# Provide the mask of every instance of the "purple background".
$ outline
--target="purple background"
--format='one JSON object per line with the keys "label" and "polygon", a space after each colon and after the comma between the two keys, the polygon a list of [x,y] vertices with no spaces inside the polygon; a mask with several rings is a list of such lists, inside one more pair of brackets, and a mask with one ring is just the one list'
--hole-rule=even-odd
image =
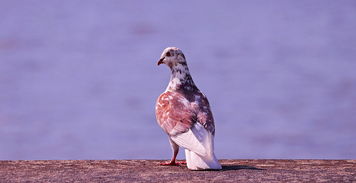
{"label": "purple background", "polygon": [[42,1],[30,0],[22,1],[0,0],[0,159],[168,159],[172,155],[166,136],[156,123],[154,112],[155,100],[167,86],[170,72],[167,67],[157,67],[156,63],[164,47],[173,46],[181,48],[186,55],[193,78],[199,87],[209,98],[216,121],[216,153],[219,158],[309,158],[356,159],[356,2],[352,0],[288,1],[135,1],[60,1]]}

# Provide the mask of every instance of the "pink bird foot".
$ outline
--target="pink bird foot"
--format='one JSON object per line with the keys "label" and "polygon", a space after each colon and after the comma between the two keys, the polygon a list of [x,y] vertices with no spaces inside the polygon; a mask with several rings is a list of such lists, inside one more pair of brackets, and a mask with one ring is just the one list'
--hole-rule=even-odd
{"label": "pink bird foot", "polygon": [[185,162],[187,161],[183,161],[181,162],[177,162],[177,164],[184,165],[188,164]]}
{"label": "pink bird foot", "polygon": [[186,165],[186,162],[184,161],[180,162],[174,162],[160,163],[161,166],[175,166]]}

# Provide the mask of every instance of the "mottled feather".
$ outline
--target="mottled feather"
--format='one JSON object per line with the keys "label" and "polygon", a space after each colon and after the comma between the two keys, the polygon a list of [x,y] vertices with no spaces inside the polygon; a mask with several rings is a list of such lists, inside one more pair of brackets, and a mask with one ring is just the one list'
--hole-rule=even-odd
{"label": "mottled feather", "polygon": [[184,55],[180,49],[173,47],[169,47],[164,50],[157,64],[165,64],[170,68],[172,72],[170,81],[165,92],[158,97],[156,104],[156,116],[159,126],[168,134],[173,152],[173,154],[170,165],[174,164],[179,149],[178,146],[185,148],[187,167],[194,170],[201,169],[221,169],[221,166],[214,154],[214,139],[215,129],[213,117],[207,97],[197,88],[190,74]]}
{"label": "mottled feather", "polygon": [[[156,108],[156,113],[157,121],[160,126],[167,134],[172,135],[176,135],[187,131],[191,128],[194,123],[198,122],[203,125],[205,129],[206,129],[213,134],[215,133],[214,121],[207,98],[199,91],[194,94],[187,93],[176,91],[177,92],[167,91],[160,95],[157,101]],[[191,95],[190,97],[186,97],[185,95]]]}

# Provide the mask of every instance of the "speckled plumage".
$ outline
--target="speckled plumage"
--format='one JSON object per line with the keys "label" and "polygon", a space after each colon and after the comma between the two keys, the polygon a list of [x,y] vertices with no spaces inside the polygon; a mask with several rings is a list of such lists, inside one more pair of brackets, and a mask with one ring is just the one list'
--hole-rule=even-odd
{"label": "speckled plumage", "polygon": [[169,47],[164,50],[158,63],[158,64],[166,64],[172,70],[170,82],[165,92],[158,97],[156,105],[156,113],[157,121],[160,126],[168,135],[173,151],[173,157],[170,164],[174,164],[176,156],[178,152],[178,145],[186,149],[187,166],[191,169],[220,169],[221,167],[214,155],[213,148],[213,140],[215,133],[215,127],[213,117],[207,97],[197,88],[190,74],[184,55],[179,48]]}

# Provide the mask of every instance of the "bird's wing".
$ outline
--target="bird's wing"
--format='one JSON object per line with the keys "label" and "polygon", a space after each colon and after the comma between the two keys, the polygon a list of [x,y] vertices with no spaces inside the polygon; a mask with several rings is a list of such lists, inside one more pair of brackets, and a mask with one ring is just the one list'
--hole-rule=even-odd
{"label": "bird's wing", "polygon": [[175,143],[184,148],[196,153],[203,157],[208,157],[213,155],[213,138],[212,134],[208,131],[199,123],[195,123],[191,129],[190,129],[186,132],[179,134],[170,137]]}
{"label": "bird's wing", "polygon": [[214,121],[207,98],[203,94],[199,92],[191,96],[195,98],[190,98],[191,102],[181,93],[167,91],[158,98],[156,106],[156,116],[159,124],[167,134],[169,134],[171,139],[180,146],[190,150],[202,156],[211,155],[213,151],[213,137],[215,130]]}
{"label": "bird's wing", "polygon": [[194,97],[194,102],[192,103],[196,117],[198,122],[203,125],[205,129],[213,135],[215,135],[215,128],[214,119],[211,111],[209,102],[206,96],[199,91],[193,95]]}
{"label": "bird's wing", "polygon": [[157,121],[161,128],[168,134],[172,136],[188,131],[196,121],[196,116],[191,106],[189,101],[180,93],[168,91],[162,94],[161,94],[157,101],[156,108],[156,115]]}

